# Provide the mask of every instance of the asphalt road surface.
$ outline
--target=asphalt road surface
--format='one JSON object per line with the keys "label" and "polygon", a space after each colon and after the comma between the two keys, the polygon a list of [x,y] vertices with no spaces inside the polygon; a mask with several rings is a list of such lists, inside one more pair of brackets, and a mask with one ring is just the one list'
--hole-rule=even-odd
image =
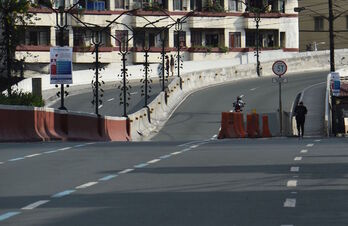
{"label": "asphalt road surface", "polygon": [[[229,111],[233,109],[233,103],[238,95],[244,95],[243,100],[247,103],[244,112],[251,112],[253,108],[259,113],[263,113],[278,112],[279,105],[278,84],[272,83],[271,77],[261,77],[261,78],[242,80],[224,85],[210,88],[194,93],[190,96],[180,105],[166,124],[161,130],[158,135],[151,140],[156,141],[162,141],[175,140],[180,141],[206,139],[217,135],[220,127],[221,116],[221,112],[225,111]],[[326,82],[328,72],[314,72],[300,73],[285,75],[288,79],[288,83],[284,83],[282,90],[283,111],[289,112],[292,104],[297,94],[310,85]]]}
{"label": "asphalt road surface", "polygon": [[272,139],[256,139],[208,140],[185,144],[179,142],[117,143],[61,143],[1,144],[0,187],[0,225],[27,226],[125,225],[216,226],[264,226],[283,225],[310,226],[347,225],[348,189],[347,177],[348,155],[346,155],[347,139],[318,139],[274,138]]}
{"label": "asphalt road surface", "polygon": [[[348,168],[347,140],[343,138],[307,138],[303,139],[291,138],[237,139],[217,140],[212,136],[217,133],[221,111],[231,109],[233,100],[237,95],[244,94],[248,110],[255,108],[260,112],[267,112],[277,109],[277,89],[269,77],[228,84],[194,93],[180,106],[156,139],[160,140],[170,137],[170,141],[134,142],[87,142],[0,143],[0,225],[13,226],[138,226],[282,226],[348,226],[347,166]],[[289,106],[298,92],[309,85],[322,82],[328,72],[289,76],[289,82],[284,88],[284,105]],[[171,128],[170,136],[167,129]]]}
{"label": "asphalt road surface", "polygon": [[[124,107],[120,103],[120,96],[121,92],[119,88],[118,89],[119,81],[115,84],[107,84],[101,87],[104,89],[104,96],[99,100],[102,100],[102,104],[99,105],[99,114],[109,116],[123,116],[124,112]],[[65,107],[70,111],[77,111],[82,112],[95,113],[95,106],[91,102],[93,99],[93,95],[92,90],[90,86],[84,86],[84,88],[79,92],[77,94],[71,95],[65,98]],[[139,110],[145,106],[145,102],[143,92],[142,84],[133,81],[133,82],[129,84],[131,87],[127,96],[130,100],[127,100],[128,104],[126,111],[128,115]],[[151,90],[150,88],[148,103],[150,103],[162,90],[162,85],[158,79],[153,79],[153,83],[150,84]],[[55,99],[58,100],[48,107],[50,107],[58,109],[61,106],[60,99]]]}

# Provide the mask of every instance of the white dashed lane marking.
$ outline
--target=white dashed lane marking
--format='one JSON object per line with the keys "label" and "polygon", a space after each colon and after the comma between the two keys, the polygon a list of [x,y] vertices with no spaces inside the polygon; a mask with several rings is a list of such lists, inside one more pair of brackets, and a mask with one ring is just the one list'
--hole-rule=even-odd
{"label": "white dashed lane marking", "polygon": [[98,182],[89,182],[87,183],[86,183],[76,187],[76,189],[82,189],[93,186],[94,185],[98,184]]}
{"label": "white dashed lane marking", "polygon": [[301,153],[307,153],[309,151],[305,149],[304,149],[299,152]]}
{"label": "white dashed lane marking", "polygon": [[171,155],[177,155],[183,153],[180,151],[176,152],[171,153]]}
{"label": "white dashed lane marking", "polygon": [[284,203],[284,207],[291,208],[295,208],[296,206],[296,199],[287,198]]}
{"label": "white dashed lane marking", "polygon": [[160,159],[155,159],[150,161],[146,162],[149,164],[151,164],[161,161]]}
{"label": "white dashed lane marking", "polygon": [[18,158],[11,159],[8,161],[12,162],[22,160],[25,158],[21,157],[20,157]]}
{"label": "white dashed lane marking", "polygon": [[71,149],[73,147],[67,147],[63,148],[57,150],[59,151],[62,151]]}
{"label": "white dashed lane marking", "polygon": [[133,167],[138,168],[142,168],[148,166],[148,164],[147,163],[144,163],[136,165]]}
{"label": "white dashed lane marking", "polygon": [[110,99],[106,100],[109,102],[114,100],[114,98],[112,98]]}
{"label": "white dashed lane marking", "polygon": [[35,202],[26,206],[21,209],[25,210],[31,210],[36,208],[49,202],[51,200],[41,200],[36,202]]}
{"label": "white dashed lane marking", "polygon": [[299,172],[300,168],[301,167],[294,166],[290,168],[290,171],[293,172]]}
{"label": "white dashed lane marking", "polygon": [[297,180],[289,180],[287,183],[287,187],[297,187]]}
{"label": "white dashed lane marking", "polygon": [[308,147],[313,147],[315,145],[312,143],[310,144],[305,145]]}
{"label": "white dashed lane marking", "polygon": [[26,158],[30,158],[42,155],[41,153],[36,153],[38,154],[34,154],[25,156]]}
{"label": "white dashed lane marking", "polygon": [[134,169],[126,169],[120,172],[118,173],[120,174],[124,174],[134,171]]}
{"label": "white dashed lane marking", "polygon": [[294,161],[301,161],[302,159],[302,157],[296,157],[295,156]]}

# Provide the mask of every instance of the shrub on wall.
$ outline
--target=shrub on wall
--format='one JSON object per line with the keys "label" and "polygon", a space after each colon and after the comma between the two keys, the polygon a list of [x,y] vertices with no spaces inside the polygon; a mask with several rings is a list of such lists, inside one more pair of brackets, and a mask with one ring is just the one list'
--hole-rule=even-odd
{"label": "shrub on wall", "polygon": [[42,107],[46,104],[45,103],[41,96],[34,95],[31,93],[27,92],[25,93],[21,91],[13,91],[10,96],[4,95],[5,94],[0,94],[0,104],[9,105],[22,105],[29,106]]}

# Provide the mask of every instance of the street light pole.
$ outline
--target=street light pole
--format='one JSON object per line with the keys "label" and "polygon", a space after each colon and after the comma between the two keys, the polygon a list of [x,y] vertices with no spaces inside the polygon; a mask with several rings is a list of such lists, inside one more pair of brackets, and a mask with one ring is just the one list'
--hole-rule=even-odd
{"label": "street light pole", "polygon": [[180,75],[181,60],[180,51],[181,48],[180,43],[180,37],[182,29],[182,22],[180,21],[180,17],[179,19],[178,17],[177,22],[175,25],[175,30],[177,33],[177,38],[176,36],[177,44],[177,74],[178,72],[177,76],[179,77],[180,81],[180,87],[182,90],[182,79]]}
{"label": "street light pole", "polygon": [[[66,29],[67,25],[67,15],[65,12],[64,7],[63,5],[60,5],[57,13],[57,10],[56,13],[56,25],[59,30],[59,46],[63,47],[64,45],[64,30]],[[61,106],[57,109],[62,110],[67,110],[67,109],[64,105],[64,98],[65,94],[64,89],[64,84],[59,84],[61,85],[60,90]],[[60,17],[58,20],[58,13]],[[64,17],[65,17],[65,21],[64,22]],[[59,92],[56,94],[59,95]],[[64,15],[65,13],[65,16]]]}
{"label": "street light pole", "polygon": [[334,23],[333,25],[334,20],[332,4],[332,0],[328,0],[329,12],[329,29],[330,47],[330,71],[333,72],[335,71],[335,61],[334,50],[335,52],[334,43],[334,32],[333,34],[334,27]]}
{"label": "street light pole", "polygon": [[260,69],[259,52],[259,26],[260,18],[260,14],[259,12],[255,12],[254,15],[254,20],[256,23],[256,54],[257,66],[256,71],[258,76],[260,76]]}

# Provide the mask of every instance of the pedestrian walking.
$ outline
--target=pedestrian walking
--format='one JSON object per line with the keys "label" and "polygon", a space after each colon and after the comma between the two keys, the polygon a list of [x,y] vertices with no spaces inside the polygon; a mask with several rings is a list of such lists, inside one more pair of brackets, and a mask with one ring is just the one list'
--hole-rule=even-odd
{"label": "pedestrian walking", "polygon": [[167,76],[169,76],[169,69],[170,63],[168,55],[165,56],[166,62],[166,66],[165,71],[166,69]]}
{"label": "pedestrian walking", "polygon": [[298,136],[299,138],[303,138],[304,134],[304,130],[305,118],[307,113],[307,109],[304,105],[302,101],[300,101],[298,105],[295,108],[295,113],[297,128],[298,132]]}
{"label": "pedestrian walking", "polygon": [[174,65],[175,63],[173,55],[171,55],[170,60],[170,65],[171,75],[174,76]]}

